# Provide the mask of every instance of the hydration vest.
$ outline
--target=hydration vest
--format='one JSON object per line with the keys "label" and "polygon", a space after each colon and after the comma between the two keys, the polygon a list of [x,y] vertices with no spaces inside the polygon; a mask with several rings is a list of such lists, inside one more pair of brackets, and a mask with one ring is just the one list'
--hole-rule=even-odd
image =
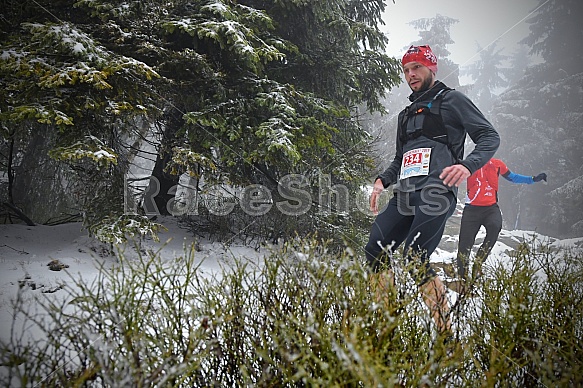
{"label": "hydration vest", "polygon": [[[453,89],[446,87],[442,89],[429,101],[415,102],[405,108],[401,117],[398,128],[400,140],[404,146],[408,141],[422,136],[440,143],[447,145],[456,161],[459,159],[455,153],[449,140],[447,131],[440,112],[441,103],[444,96]],[[414,130],[408,132],[409,120],[413,120]]]}

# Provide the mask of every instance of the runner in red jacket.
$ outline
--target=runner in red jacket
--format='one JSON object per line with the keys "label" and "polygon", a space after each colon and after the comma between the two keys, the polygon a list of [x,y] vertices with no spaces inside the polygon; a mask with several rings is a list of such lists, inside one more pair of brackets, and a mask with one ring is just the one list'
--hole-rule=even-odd
{"label": "runner in red jacket", "polygon": [[485,239],[476,254],[473,277],[477,277],[480,273],[481,266],[493,248],[502,227],[502,216],[498,204],[498,180],[500,175],[511,182],[519,184],[531,184],[542,180],[546,181],[548,176],[544,173],[533,176],[528,176],[512,173],[502,160],[492,158],[480,169],[471,175],[467,180],[467,190],[466,203],[462,217],[459,237],[458,252],[456,261],[459,278],[467,280],[467,267],[471,250],[474,244],[476,236],[481,226],[485,226],[486,232]]}

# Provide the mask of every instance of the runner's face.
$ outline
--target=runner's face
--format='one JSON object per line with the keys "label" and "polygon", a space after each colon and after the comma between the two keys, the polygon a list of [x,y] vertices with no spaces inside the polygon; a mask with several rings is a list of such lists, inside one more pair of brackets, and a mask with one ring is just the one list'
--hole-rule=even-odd
{"label": "runner's face", "polygon": [[410,62],[403,66],[403,69],[405,76],[407,82],[413,92],[423,91],[428,89],[433,86],[434,80],[434,75],[431,70],[427,67],[423,65],[418,62]]}

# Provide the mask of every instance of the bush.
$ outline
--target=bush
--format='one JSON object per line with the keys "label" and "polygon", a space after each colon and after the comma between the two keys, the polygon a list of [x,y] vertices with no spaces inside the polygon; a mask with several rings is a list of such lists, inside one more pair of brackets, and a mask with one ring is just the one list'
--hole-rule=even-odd
{"label": "bush", "polygon": [[[42,294],[38,301],[42,312],[31,309],[23,289],[14,302],[14,328],[12,340],[1,344],[2,386],[172,386],[181,387],[270,386],[526,386],[541,385],[577,386],[582,383],[582,291],[580,281],[583,265],[580,255],[553,256],[549,250],[536,251],[524,246],[516,252],[509,265],[489,269],[484,280],[475,284],[482,298],[460,295],[453,313],[456,344],[446,349],[436,337],[433,323],[406,270],[396,267],[396,284],[388,303],[375,303],[364,265],[347,251],[328,250],[326,242],[311,240],[291,241],[259,262],[235,257],[217,277],[202,272],[194,250],[188,249],[183,257],[166,262],[154,251],[130,260],[120,251],[120,263],[112,268],[101,267],[99,277],[90,283],[75,278],[72,285],[63,285],[67,297],[59,299],[58,294]],[[41,333],[40,340],[29,337],[29,332]],[[17,322],[25,322],[24,331],[16,329]]]}
{"label": "bush", "polygon": [[471,379],[487,386],[494,386],[501,382],[514,386],[580,386],[583,381],[582,373],[583,345],[583,285],[581,281],[583,273],[583,258],[570,252],[560,255],[543,246],[537,247],[522,244],[512,253],[509,261],[488,269],[487,276],[476,284],[481,296],[479,306],[473,307],[473,313],[461,318],[467,325],[467,353],[465,370],[472,375]]}

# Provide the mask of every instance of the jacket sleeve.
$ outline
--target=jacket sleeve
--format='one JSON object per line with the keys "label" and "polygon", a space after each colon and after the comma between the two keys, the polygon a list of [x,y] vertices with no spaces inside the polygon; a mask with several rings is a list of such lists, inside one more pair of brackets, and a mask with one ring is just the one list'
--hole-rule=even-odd
{"label": "jacket sleeve", "polygon": [[478,170],[495,155],[500,143],[500,138],[498,133],[491,124],[469,98],[460,92],[454,91],[449,93],[452,97],[452,108],[456,113],[459,120],[462,126],[475,144],[475,147],[468,156],[459,162],[464,165],[472,174]]}
{"label": "jacket sleeve", "polygon": [[510,171],[506,171],[508,172],[502,175],[504,178],[513,183],[522,184],[533,184],[534,182],[533,177],[514,173]]}
{"label": "jacket sleeve", "polygon": [[[375,179],[381,179],[382,184],[385,188],[397,182],[400,171],[403,155],[403,145],[399,137],[399,129],[397,129],[396,144],[396,152],[392,162],[391,163],[388,168]],[[398,123],[400,123],[403,112],[401,112],[398,117]]]}

